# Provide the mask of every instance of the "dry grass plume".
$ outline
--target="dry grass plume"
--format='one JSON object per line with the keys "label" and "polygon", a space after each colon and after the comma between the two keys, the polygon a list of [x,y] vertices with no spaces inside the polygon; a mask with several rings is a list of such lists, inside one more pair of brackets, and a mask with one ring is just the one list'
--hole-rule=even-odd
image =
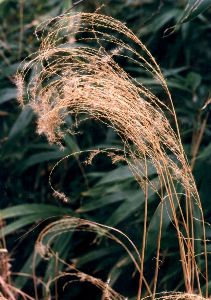
{"label": "dry grass plume", "polygon": [[[37,35],[41,33],[41,42],[40,49],[22,64],[16,78],[19,94],[19,101],[21,105],[30,105],[37,114],[37,130],[39,134],[45,134],[50,143],[59,143],[64,134],[62,129],[67,115],[72,113],[75,117],[77,127],[77,116],[85,114],[113,128],[121,138],[124,146],[124,150],[119,157],[126,160],[145,195],[145,208],[144,231],[142,248],[135,261],[140,274],[139,290],[137,292],[137,300],[141,297],[143,284],[148,285],[144,277],[144,260],[147,229],[147,205],[149,187],[154,189],[159,196],[162,205],[157,243],[157,263],[154,278],[154,282],[149,293],[152,297],[156,297],[157,280],[159,275],[159,263],[163,211],[168,201],[171,208],[171,218],[177,234],[185,285],[187,294],[181,296],[175,295],[176,299],[187,299],[197,290],[200,298],[202,294],[200,284],[208,283],[207,254],[203,212],[193,177],[183,149],[181,143],[177,121],[171,96],[165,79],[156,61],[142,42],[122,23],[110,17],[95,13],[80,13],[75,15],[65,14],[39,26],[37,30]],[[151,77],[160,82],[165,102],[146,87],[130,76],[117,62],[128,58],[135,66],[144,70],[147,77]],[[201,271],[197,263],[194,243],[195,239],[195,231],[194,222],[201,222],[202,226],[205,264],[205,275],[201,276]],[[102,229],[101,225],[71,218],[60,220],[60,225],[64,226],[64,230],[76,229],[85,230],[103,230],[105,235],[111,237],[110,228]],[[153,185],[148,178],[148,162],[155,167],[159,178],[159,187]],[[86,275],[86,278],[104,290],[106,286],[110,299],[123,299],[103,283]],[[34,75],[30,81],[25,92],[25,82],[31,69]],[[194,206],[197,206],[200,213],[198,220],[194,219]],[[51,225],[46,231],[58,228],[59,223]],[[174,120],[175,132],[169,121],[169,117]],[[77,277],[82,280],[79,270],[74,270]],[[185,205],[181,206],[181,193],[183,196]],[[81,225],[73,226],[74,222]],[[112,234],[112,239],[118,239]],[[177,192],[180,185],[180,193]],[[75,38],[71,37],[74,32]],[[115,162],[115,152],[113,158]],[[163,299],[169,298],[162,296]]]}

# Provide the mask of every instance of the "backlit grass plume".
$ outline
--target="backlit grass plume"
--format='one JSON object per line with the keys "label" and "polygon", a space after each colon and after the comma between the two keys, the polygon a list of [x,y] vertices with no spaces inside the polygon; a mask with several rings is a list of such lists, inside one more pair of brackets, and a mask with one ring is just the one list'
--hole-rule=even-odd
{"label": "backlit grass plume", "polygon": [[[37,30],[37,35],[42,33],[40,50],[22,64],[16,78],[19,91],[19,101],[22,105],[29,104],[37,114],[37,130],[39,134],[45,134],[51,143],[59,143],[63,136],[65,119],[68,114],[73,114],[77,123],[79,114],[85,114],[104,123],[113,128],[122,139],[124,151],[121,155],[113,153],[113,160],[124,159],[128,164],[145,195],[145,211],[142,247],[140,254],[140,279],[137,299],[140,299],[144,277],[144,257],[146,245],[148,211],[148,192],[150,188],[154,189],[160,198],[161,204],[159,231],[157,239],[157,249],[156,266],[153,285],[151,292],[155,296],[158,276],[163,214],[167,204],[171,207],[168,212],[177,233],[186,292],[193,293],[196,289],[201,296],[201,284],[208,283],[207,272],[207,255],[203,213],[195,184],[181,144],[178,126],[172,100],[166,82],[156,61],[140,40],[122,23],[110,17],[94,13],[80,13],[75,15],[63,15],[41,25]],[[128,59],[137,67],[143,70],[146,77],[150,77],[159,82],[162,89],[161,99],[146,87],[130,76],[121,66],[121,62]],[[155,186],[148,178],[148,168],[149,164],[155,168],[159,179],[159,186]],[[204,255],[206,273],[202,276],[195,255]],[[29,79],[28,73],[31,68],[34,75],[28,84],[27,93],[29,102],[24,99],[24,82]],[[195,238],[202,240],[204,254],[196,253],[195,244]],[[196,236],[194,222],[201,223],[201,236]],[[174,122],[175,132],[170,124],[169,118]],[[193,215],[197,209],[197,220]]]}

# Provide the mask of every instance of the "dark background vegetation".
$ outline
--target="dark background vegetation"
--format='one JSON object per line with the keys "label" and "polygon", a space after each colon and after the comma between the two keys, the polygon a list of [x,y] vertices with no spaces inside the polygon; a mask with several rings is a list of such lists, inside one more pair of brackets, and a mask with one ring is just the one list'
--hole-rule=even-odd
{"label": "dark background vegetation", "polygon": [[[44,20],[63,13],[73,5],[70,0],[0,0],[0,149],[1,153],[0,186],[1,229],[6,240],[6,245],[10,254],[13,272],[32,273],[31,261],[34,243],[40,231],[52,216],[75,215],[119,228],[130,236],[140,249],[141,245],[144,199],[127,167],[120,164],[114,167],[108,159],[102,155],[95,159],[92,166],[83,167],[86,175],[86,181],[82,173],[80,162],[72,158],[64,160],[54,172],[52,180],[54,187],[65,193],[71,200],[65,204],[53,197],[48,181],[50,171],[58,160],[75,151],[112,146],[121,146],[118,138],[113,131],[93,121],[82,123],[79,134],[75,136],[65,135],[63,151],[57,145],[49,145],[45,138],[35,133],[36,117],[29,108],[21,109],[16,100],[16,89],[13,76],[20,62],[30,54],[38,49],[39,43],[34,34],[35,26]],[[193,171],[202,201],[206,220],[211,222],[211,155],[211,135],[209,106],[201,110],[210,96],[211,78],[211,10],[207,7],[206,11],[185,23],[180,23],[187,1],[158,0],[106,0],[102,1],[88,0],[73,8],[72,11],[85,11],[92,12],[102,5],[100,12],[114,17],[126,23],[148,47],[159,64],[167,80],[176,109],[183,144],[187,155],[193,167]],[[138,277],[128,256],[118,245],[103,238],[88,234],[74,234],[66,233],[55,240],[53,246],[66,261],[75,263],[79,268],[104,280],[111,278],[110,284],[118,291],[132,299],[136,294]],[[166,220],[166,230],[163,235],[161,254],[162,263],[157,290],[183,290],[183,281],[176,239],[170,221]],[[150,281],[154,267],[154,259],[156,248],[155,238],[159,216],[157,212],[158,203],[153,194],[149,200],[149,228],[147,244],[146,276]],[[86,299],[100,299],[96,290],[85,284],[75,284],[64,290],[59,290],[60,299],[83,299],[86,292]],[[159,87],[155,81],[147,79],[139,69],[134,69],[127,60],[122,65],[132,75],[147,86],[159,93]],[[55,275],[54,261],[41,262],[37,260],[37,274],[46,282]],[[33,295],[32,283],[29,277],[12,276],[13,284]],[[207,238],[211,237],[211,230],[207,226]],[[45,296],[40,289],[41,298]],[[175,31],[171,28],[177,24]],[[204,263],[202,259],[201,264],[202,270]]]}

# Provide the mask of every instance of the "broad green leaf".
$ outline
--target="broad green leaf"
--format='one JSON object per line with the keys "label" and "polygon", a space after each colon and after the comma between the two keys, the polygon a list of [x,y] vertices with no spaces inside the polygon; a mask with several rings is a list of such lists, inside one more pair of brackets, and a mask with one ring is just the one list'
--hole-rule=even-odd
{"label": "broad green leaf", "polygon": [[71,8],[73,4],[72,0],[64,0],[63,3],[63,10],[64,12]]}
{"label": "broad green leaf", "polygon": [[37,164],[50,161],[53,160],[57,160],[62,158],[66,156],[71,153],[66,149],[63,151],[59,150],[55,151],[48,151],[42,152],[35,154],[32,155],[22,162],[20,166],[18,167],[18,171],[21,172],[25,171],[25,170],[34,165]]}
{"label": "broad green leaf", "polygon": [[46,143],[36,143],[36,144],[34,143],[33,145],[33,143],[29,145],[28,148],[29,149],[43,149],[54,150],[58,150],[60,149],[58,145],[50,145]]}
{"label": "broad green leaf", "polygon": [[195,18],[200,14],[204,12],[206,10],[211,6],[211,1],[209,0],[189,0],[185,8],[185,10],[181,17],[181,18],[178,23],[180,24],[183,23],[187,22],[194,19]]}
{"label": "broad green leaf", "polygon": [[52,205],[42,204],[23,204],[19,205],[11,206],[11,207],[0,210],[0,218],[4,220],[5,219],[11,218],[20,217],[28,215],[36,214],[42,214],[42,212],[47,213],[51,216],[52,215],[59,214],[59,215],[68,213],[68,209]]}
{"label": "broad green leaf", "polygon": [[[132,172],[128,166],[120,166],[114,170],[107,173],[104,178],[100,180],[97,184],[97,186],[100,185],[107,183],[109,183],[126,180],[127,179],[134,179],[134,176]],[[150,176],[157,173],[154,167],[149,163],[148,164],[148,176]]]}
{"label": "broad green leaf", "polygon": [[17,89],[15,88],[4,88],[6,89],[2,89],[0,92],[0,104],[2,104],[6,102],[16,98],[17,94]]}
{"label": "broad green leaf", "polygon": [[136,212],[144,202],[145,198],[144,199],[144,195],[140,190],[139,192],[133,193],[132,194],[130,198],[129,198],[121,204],[120,205],[111,215],[108,219],[106,223],[111,226],[115,226],[124,220],[125,220],[130,216]]}
{"label": "broad green leaf", "polygon": [[208,159],[210,158],[211,150],[211,143],[209,143],[200,153],[197,157],[197,161],[199,159],[203,159],[207,158]]}
{"label": "broad green leaf", "polygon": [[[168,196],[161,202],[160,202],[155,211],[150,221],[148,228],[147,234],[146,253],[147,257],[149,258],[157,248],[157,240],[159,232],[160,219],[161,217],[162,207],[163,205],[162,224],[162,232],[166,232],[167,229],[169,225],[173,220],[172,211],[170,203]],[[177,197],[173,195],[172,197],[175,209],[176,211],[181,197],[180,194],[182,190],[182,188],[181,187],[177,187],[178,199]]]}
{"label": "broad green leaf", "polygon": [[79,152],[80,150],[80,149],[77,143],[74,138],[70,135],[66,135],[64,139],[68,148],[74,153],[75,152]]}
{"label": "broad green leaf", "polygon": [[[16,72],[20,64],[20,62],[17,62],[13,64],[8,65],[10,66],[4,67],[4,72],[2,73],[0,73],[0,78],[4,78],[5,76],[9,77],[10,76],[14,76],[14,75]],[[8,0],[4,0],[6,1]]]}
{"label": "broad green leaf", "polygon": [[[5,219],[13,217],[20,217],[19,219],[14,221],[3,227],[3,233],[5,237],[9,234],[13,233],[17,230],[22,228],[28,225],[35,223],[37,224],[38,222],[43,220],[47,218],[62,216],[66,215],[68,214],[68,210],[63,208],[56,207],[48,205],[36,205],[30,204],[32,205],[25,205],[13,206],[13,207],[2,210],[1,209],[0,215],[2,219]],[[70,210],[69,213],[71,212],[71,216],[74,213]]]}
{"label": "broad green leaf", "polygon": [[132,172],[131,171],[128,166],[120,166],[114,170],[107,173],[104,178],[101,179],[97,184],[97,186],[100,185],[107,183],[115,182],[120,181],[124,181],[122,180],[134,178],[134,176]]}
{"label": "broad green leaf", "polygon": [[[170,79],[167,80],[168,87],[171,88],[179,89],[180,90],[189,92],[189,88],[187,88],[187,86],[183,85],[185,84],[181,82],[175,78],[174,80]],[[156,81],[158,80],[143,78],[145,77],[136,77],[136,80],[142,84],[150,86],[150,85],[153,86],[161,88],[160,87],[160,82]]]}
{"label": "broad green leaf", "polygon": [[93,261],[93,259],[94,257],[94,260],[101,259],[109,255],[111,255],[111,253],[116,252],[118,251],[118,247],[114,246],[110,246],[109,249],[109,253],[107,247],[98,249],[84,254],[85,255],[80,256],[75,259],[75,264],[76,262],[77,267],[80,267],[84,265]]}
{"label": "broad green leaf", "polygon": [[95,210],[96,209],[101,208],[110,204],[112,204],[120,201],[124,199],[125,199],[126,193],[122,191],[107,195],[98,199],[91,199],[87,204],[87,201],[85,200],[83,205],[77,210],[77,212],[82,213]]}
{"label": "broad green leaf", "polygon": [[[55,253],[58,253],[60,259],[67,261],[70,259],[70,256],[67,256],[70,254],[71,248],[71,240],[73,232],[61,232],[61,234],[55,237],[52,241],[51,247]],[[50,273],[52,277],[55,276],[56,276],[55,271],[55,262],[57,263],[57,266],[58,270],[61,270],[63,265],[62,262],[59,261],[56,262],[55,259],[53,256],[49,261],[46,268],[44,280],[46,283],[49,279],[49,275]],[[47,239],[49,238],[47,237],[46,237]]]}
{"label": "broad green leaf", "polygon": [[[132,190],[127,188],[128,184],[127,182],[117,182],[113,184],[115,185],[109,185],[109,186],[105,188],[104,185],[95,185],[94,187],[87,190],[81,193],[82,196],[87,197],[91,197],[92,199],[96,199],[93,201],[98,201],[97,199],[102,197],[107,196],[118,193],[124,194],[125,197],[127,193],[128,190],[129,194],[131,191]],[[120,196],[119,194],[118,197]]]}
{"label": "broad green leaf", "polygon": [[115,283],[124,272],[124,267],[126,267],[131,264],[134,264],[129,256],[130,255],[122,255],[118,260],[117,262],[113,267],[110,272],[109,276],[111,280],[110,283],[111,286],[115,284]]}
{"label": "broad green leaf", "polygon": [[200,84],[202,80],[202,79],[201,75],[195,72],[191,72],[189,73],[188,74],[188,75],[186,79],[186,85],[191,88],[191,89],[194,93],[195,91],[198,87]]}
{"label": "broad green leaf", "polygon": [[150,22],[146,25],[141,28],[138,33],[138,36],[142,36],[146,34],[154,33],[156,32],[167,24],[168,24],[169,21],[177,17],[179,12],[180,11],[176,8],[172,8],[170,12],[167,10],[162,13],[159,14],[156,18],[152,18]]}
{"label": "broad green leaf", "polygon": [[[111,215],[108,219],[107,222],[108,225],[115,226],[119,223],[126,219],[138,211],[144,202],[145,201],[145,197],[143,191],[139,191],[130,193],[130,197],[128,194],[126,200],[121,204],[119,206]],[[148,199],[149,199],[154,195],[155,191],[150,187],[149,188],[148,195]],[[154,185],[158,184],[158,179],[156,178],[152,180],[152,181]]]}
{"label": "broad green leaf", "polygon": [[23,228],[28,225],[39,222],[40,221],[44,218],[46,218],[48,214],[44,213],[39,213],[41,214],[35,214],[29,215],[25,217],[23,217],[5,226],[4,226],[2,230],[5,237],[10,234],[13,233],[15,233],[18,239],[19,238],[21,237],[21,233],[18,237],[16,231],[19,229]]}
{"label": "broad green leaf", "polygon": [[22,111],[13,125],[9,133],[9,134],[8,138],[11,139],[22,133],[23,131],[28,125],[31,122],[33,115],[32,109],[28,106],[26,106]]}
{"label": "broad green leaf", "polygon": [[164,69],[162,70],[165,77],[174,76],[182,72],[183,72],[189,68],[187,66],[183,66],[183,67],[174,68],[170,69]]}
{"label": "broad green leaf", "polygon": [[[32,269],[32,263],[34,254],[32,251],[31,255],[29,255],[28,259],[25,261],[20,271],[21,274],[27,274],[31,275],[33,270]],[[25,285],[29,278],[27,276],[23,276],[19,275],[19,277],[18,275],[14,281],[16,287],[20,289],[22,289],[24,285]],[[36,268],[38,266],[42,259],[41,256],[37,255],[36,259],[34,263],[34,267]]]}

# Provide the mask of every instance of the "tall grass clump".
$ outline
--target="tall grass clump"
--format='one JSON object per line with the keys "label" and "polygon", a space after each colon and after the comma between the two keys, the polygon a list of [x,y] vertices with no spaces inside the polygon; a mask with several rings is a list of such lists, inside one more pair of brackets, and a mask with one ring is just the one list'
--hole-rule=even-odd
{"label": "tall grass clump", "polygon": [[[142,244],[139,252],[136,247],[128,238],[127,241],[136,253],[136,257],[131,255],[140,274],[139,287],[137,293],[137,300],[141,297],[144,285],[149,295],[155,298],[159,271],[160,248],[162,241],[162,224],[164,211],[169,207],[167,212],[177,235],[184,281],[185,291],[189,296],[197,291],[198,296],[202,296],[201,286],[208,283],[207,256],[205,230],[203,212],[195,183],[181,143],[177,120],[171,96],[165,79],[156,61],[142,42],[122,23],[110,17],[95,13],[80,13],[75,15],[68,14],[60,16],[40,25],[37,29],[37,36],[41,36],[41,44],[38,52],[31,55],[21,66],[16,78],[19,94],[18,98],[21,105],[30,105],[37,114],[37,130],[39,134],[45,134],[50,143],[61,143],[65,130],[65,120],[69,113],[74,116],[76,128],[80,122],[80,115],[84,115],[99,121],[114,129],[121,139],[123,144],[123,150],[114,149],[106,150],[114,163],[120,160],[127,162],[145,196],[145,203]],[[145,279],[144,262],[146,246],[148,219],[148,194],[150,189],[154,190],[159,197],[161,205],[160,220],[158,227],[156,265],[153,284],[149,284]],[[88,221],[69,217],[51,224],[42,232],[37,244],[37,248],[41,254],[54,254],[42,240],[48,233],[75,230],[86,230],[103,234],[123,245],[129,254],[131,253],[127,246],[114,235],[120,235],[125,238],[124,234],[115,229]],[[163,91],[159,96],[142,84],[138,82],[120,66],[123,59],[128,59],[142,70],[147,78],[151,77],[161,85]],[[81,275],[80,271],[73,269],[79,280],[88,280],[95,284],[108,294],[107,299],[122,299],[107,285],[88,275]],[[155,168],[159,181],[157,186],[150,180],[149,171],[151,167]],[[205,263],[205,274],[201,273],[197,258],[203,255]],[[197,239],[202,239],[203,253],[198,253],[194,243]],[[89,163],[101,151],[90,151]],[[33,70],[33,74],[25,92],[25,83],[29,77],[29,70]],[[200,224],[201,234],[196,233],[196,224]],[[187,297],[181,294],[174,296],[180,298]],[[169,119],[174,124],[175,130],[171,126]],[[174,297],[164,294],[163,298]],[[209,293],[206,287],[205,297]]]}

